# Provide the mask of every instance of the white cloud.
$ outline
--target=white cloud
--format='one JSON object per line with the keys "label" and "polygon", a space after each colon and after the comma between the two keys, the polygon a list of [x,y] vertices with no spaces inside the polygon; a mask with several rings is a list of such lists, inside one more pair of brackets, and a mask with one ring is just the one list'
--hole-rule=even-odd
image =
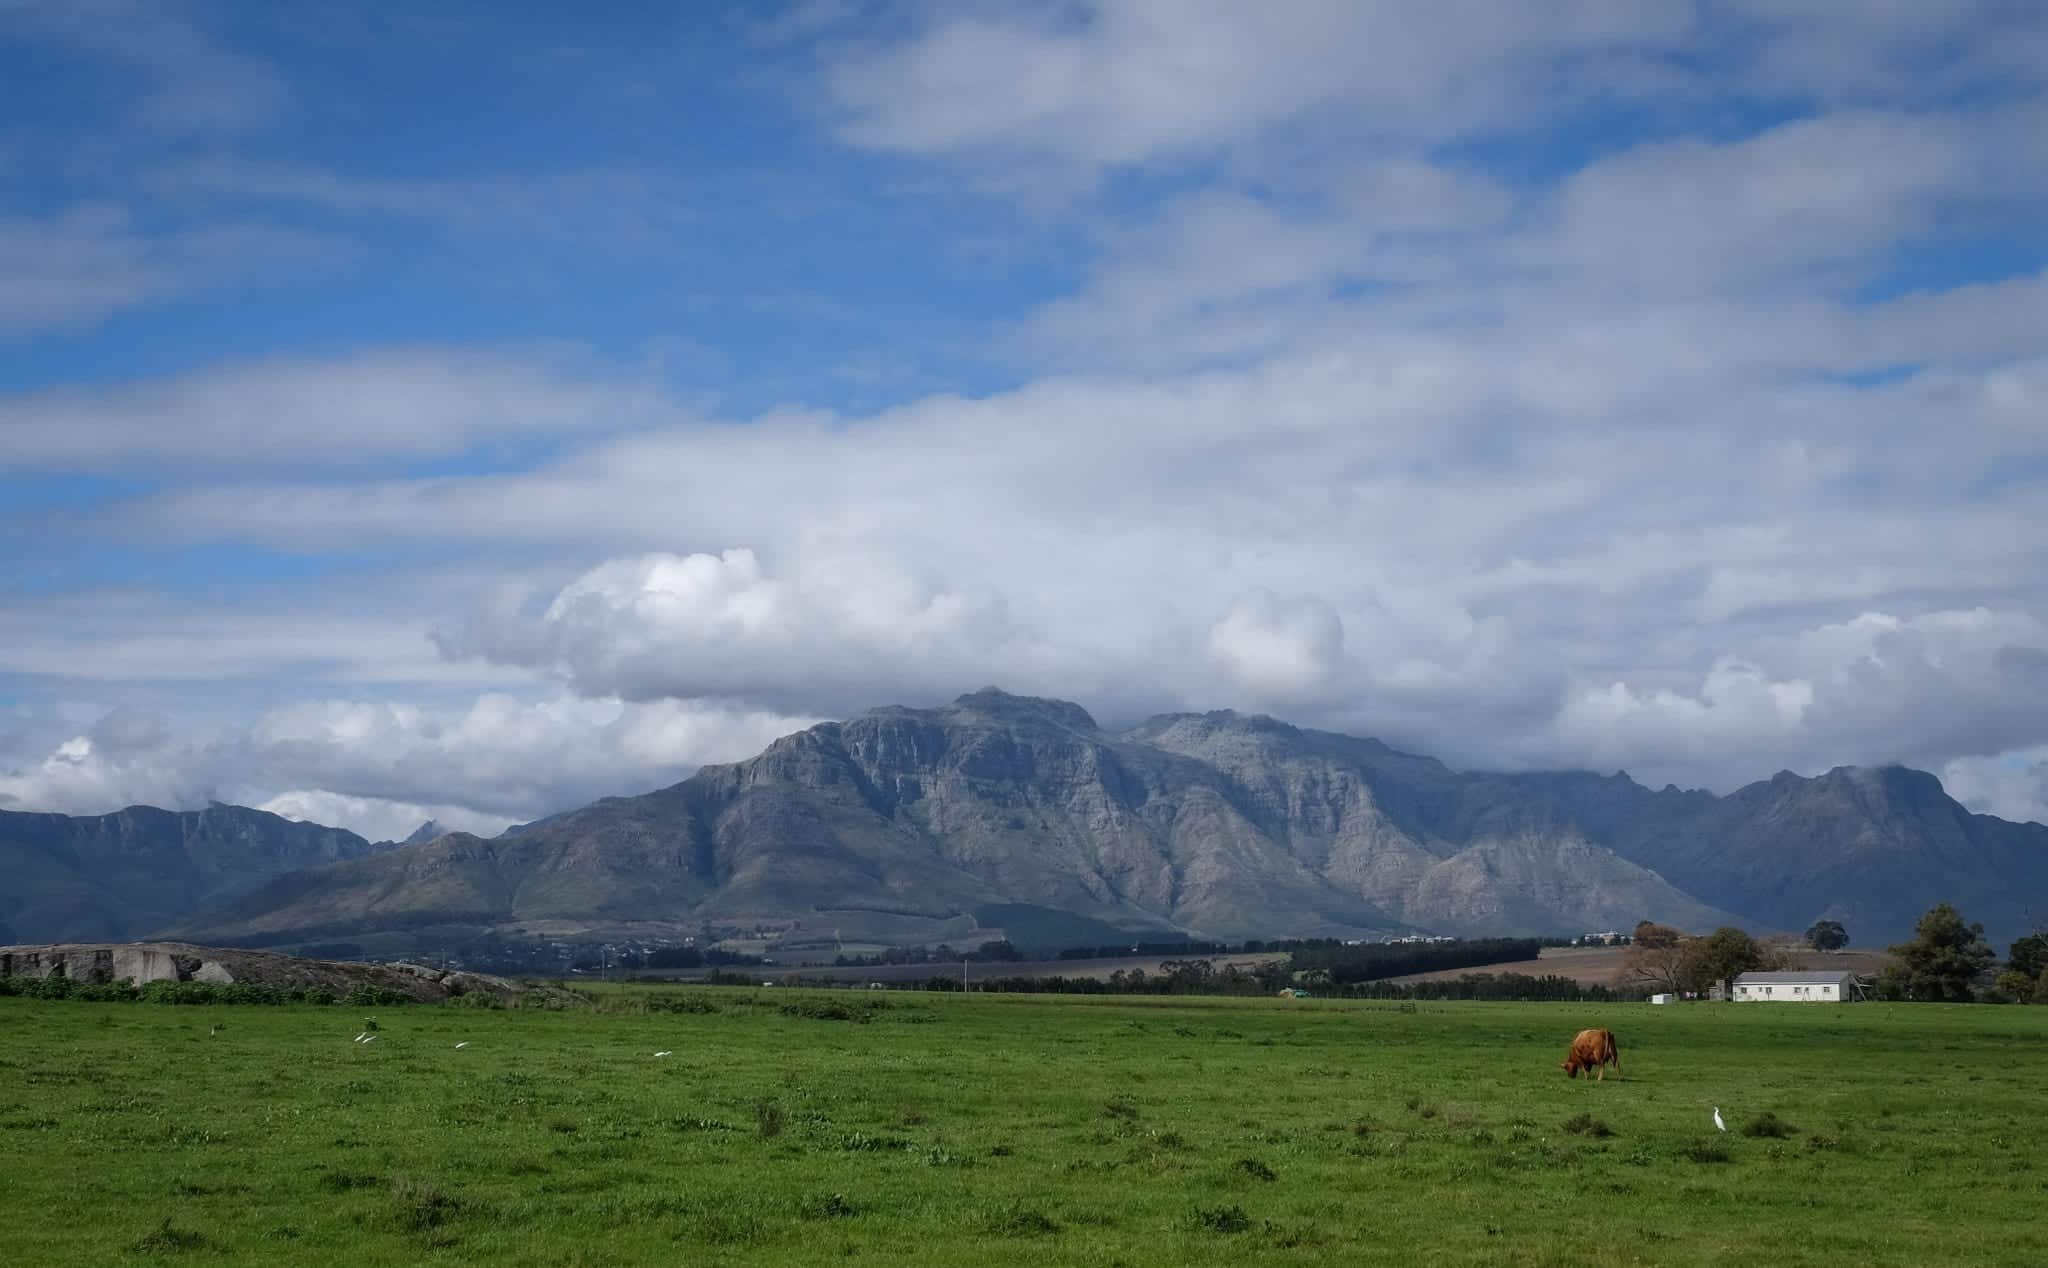
{"label": "white cloud", "polygon": [[59,46],[100,60],[112,73],[105,76],[113,94],[133,111],[137,122],[160,132],[234,133],[274,122],[287,100],[285,81],[267,61],[232,48],[199,19],[203,11],[187,5],[134,0],[66,0],[62,3],[22,3],[0,7],[0,36]]}
{"label": "white cloud", "polygon": [[2048,745],[1987,758],[1960,758],[1945,763],[1938,772],[1948,793],[1975,810],[2016,822],[2048,823]]}
{"label": "white cloud", "polygon": [[[0,216],[0,276],[8,280],[0,290],[0,336],[84,326],[126,309],[236,283],[259,282],[333,262],[341,251],[333,242],[315,235],[256,222],[233,221],[146,232],[127,208],[112,203],[86,203],[43,217]],[[0,464],[6,463],[6,449],[0,449]]]}
{"label": "white cloud", "polygon": [[1327,604],[1315,599],[1283,599],[1259,590],[1239,601],[1209,632],[1208,653],[1232,680],[1235,689],[1264,698],[1301,703],[1329,686],[1341,669],[1344,630],[1340,618]]}
{"label": "white cloud", "polygon": [[217,799],[349,828],[375,839],[401,839],[429,817],[452,829],[491,832],[608,795],[635,793],[680,781],[707,762],[738,760],[817,719],[707,703],[664,701],[641,704],[555,695],[535,697],[488,693],[465,704],[436,709],[392,700],[309,700],[272,710],[248,724],[226,724],[203,734],[176,734],[159,721],[117,711],[89,728],[51,743],[48,724],[0,741],[0,807],[100,814],[137,802],[189,809]]}
{"label": "white cloud", "polygon": [[615,430],[647,419],[655,404],[628,383],[600,382],[576,373],[565,355],[538,348],[523,356],[504,350],[487,353],[425,347],[370,350],[331,360],[283,359],[216,367],[168,378],[106,387],[58,389],[0,399],[0,430],[10,441],[0,453],[0,467],[132,468],[145,464],[261,465],[361,461],[392,456],[434,456],[461,452],[488,438]]}
{"label": "white cloud", "polygon": [[512,822],[504,818],[447,805],[432,806],[370,798],[346,796],[320,790],[292,789],[261,802],[254,807],[292,820],[344,827],[372,841],[403,841],[430,819],[446,832],[467,832],[487,838],[503,832]]}
{"label": "white cloud", "polygon": [[857,144],[929,154],[989,151],[1091,165],[1129,164],[1199,154],[1308,117],[1336,130],[1433,138],[1557,112],[1591,89],[1574,62],[1603,56],[1617,79],[1646,71],[1629,54],[1668,47],[1692,22],[1683,7],[1556,4],[1543,7],[1443,4],[1398,11],[1334,0],[1312,0],[1261,9],[1221,0],[1122,0],[1050,8],[1025,6],[948,10],[906,42],[864,49],[839,60],[830,73],[846,137]]}
{"label": "white cloud", "polygon": [[[236,706],[217,739],[131,743],[125,757],[73,724],[16,744],[11,788],[86,800],[125,786],[185,797],[233,754],[279,802],[388,822],[422,808],[512,819],[664,779],[673,758],[749,747],[785,722],[899,700],[924,703],[987,683],[1077,698],[1110,721],[1172,707],[1257,706],[1481,764],[1589,764],[1724,788],[1784,767],[1906,759],[1949,774],[1982,805],[2024,806],[2045,727],[2041,500],[2048,456],[2048,275],[2038,271],[2045,142],[2040,15],[2022,6],[1629,6],[1282,6],[1164,3],[935,7],[896,27],[844,28],[831,4],[800,12],[776,40],[830,30],[828,83],[840,135],[904,164],[965,160],[1031,190],[1047,236],[1085,244],[1066,294],[1010,317],[1001,345],[1017,386],[851,414],[798,404],[745,418],[702,418],[633,379],[518,349],[412,349],[205,368],[145,383],[19,394],[0,402],[0,465],[177,478],[69,529],[165,549],[200,543],[452,560],[445,586],[345,573],[205,613],[157,603],[27,597],[0,610],[0,670],[94,697],[292,680],[312,704]],[[128,219],[102,208],[14,223],[36,322],[81,321],[187,283]],[[463,225],[502,185],[374,180],[220,153],[157,174],[185,208],[236,199]],[[393,479],[404,463],[539,438],[547,452],[480,472]],[[1998,280],[1942,289],[1948,246]],[[557,207],[545,197],[497,222],[543,230]],[[1546,136],[1598,99],[1602,126]],[[516,693],[453,704],[454,688]],[[309,476],[297,464],[367,461]]]}

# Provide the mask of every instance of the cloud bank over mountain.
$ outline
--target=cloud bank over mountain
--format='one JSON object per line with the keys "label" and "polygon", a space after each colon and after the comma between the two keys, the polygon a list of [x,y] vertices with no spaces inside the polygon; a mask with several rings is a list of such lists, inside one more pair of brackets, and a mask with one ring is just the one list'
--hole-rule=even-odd
{"label": "cloud bank over mountain", "polygon": [[[549,71],[558,103],[542,118],[527,78],[550,35],[451,16],[462,36],[339,22],[316,51],[276,23],[199,8],[152,10],[149,48],[33,6],[0,10],[0,63],[55,48],[106,108],[69,120],[32,92],[0,145],[2,171],[70,149],[86,156],[0,207],[0,255],[34,283],[0,297],[0,346],[24,352],[0,383],[0,530],[26,546],[0,573],[0,805],[84,812],[222,796],[401,837],[422,818],[486,829],[751,754],[773,735],[890,700],[929,705],[987,683],[1080,701],[1108,722],[1225,705],[1372,736],[1467,767],[1589,767],[1724,791],[1772,772],[1898,761],[1935,771],[1973,809],[2048,821],[2048,164],[2048,18],[2024,5],[1569,5],[1534,11],[1135,3],[787,12],[575,28],[589,61]],[[334,120],[365,113],[466,156],[435,171],[331,143]],[[460,53],[499,120],[431,118],[418,92]],[[351,69],[397,57],[413,70],[379,103],[346,88]],[[740,153],[704,120],[768,120]]]}

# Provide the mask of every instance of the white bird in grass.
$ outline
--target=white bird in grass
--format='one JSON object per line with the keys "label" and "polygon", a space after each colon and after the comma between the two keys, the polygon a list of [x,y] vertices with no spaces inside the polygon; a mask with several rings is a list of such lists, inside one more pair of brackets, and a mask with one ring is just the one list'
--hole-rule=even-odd
{"label": "white bird in grass", "polygon": [[363,1042],[366,1036],[365,1033],[359,1032],[359,1034],[352,1039],[352,1043],[359,1043]]}
{"label": "white bird in grass", "polygon": [[460,1050],[467,1047],[469,1045],[469,1041],[463,1041],[454,1045],[455,1050]]}
{"label": "white bird in grass", "polygon": [[1726,1133],[1727,1129],[1717,1106],[1713,1112],[1713,1121],[1718,1130]]}
{"label": "white bird in grass", "polygon": [[376,1041],[377,1036],[373,1034],[365,1037],[363,1041],[366,1044]]}
{"label": "white bird in grass", "polygon": [[653,1055],[658,1058],[664,1057],[672,1055],[672,1050],[662,1050],[654,1053]]}

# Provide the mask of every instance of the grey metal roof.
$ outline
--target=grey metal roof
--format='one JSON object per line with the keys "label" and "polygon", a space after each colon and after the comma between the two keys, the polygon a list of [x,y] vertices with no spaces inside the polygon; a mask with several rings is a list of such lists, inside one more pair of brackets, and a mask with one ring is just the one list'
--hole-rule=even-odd
{"label": "grey metal roof", "polygon": [[1841,984],[1854,979],[1855,974],[1846,970],[1799,970],[1793,971],[1750,972],[1741,974],[1735,979],[1736,985],[1802,985]]}

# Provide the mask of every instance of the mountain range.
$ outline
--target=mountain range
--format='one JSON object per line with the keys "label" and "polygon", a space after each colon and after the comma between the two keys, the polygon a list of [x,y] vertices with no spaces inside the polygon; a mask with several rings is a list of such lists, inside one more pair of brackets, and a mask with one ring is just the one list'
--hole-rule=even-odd
{"label": "mountain range", "polygon": [[2048,906],[2048,827],[1970,814],[1929,774],[1899,767],[1839,768],[1811,779],[1785,773],[1727,795],[1639,785],[1625,775],[1464,773],[1376,741],[1227,712],[1164,715],[1122,732],[1104,731],[1080,705],[987,689],[938,709],[884,708],[782,737],[748,761],[710,766],[664,790],[604,800],[487,838],[425,826],[403,845],[223,807],[184,815],[138,809],[96,819],[0,814],[0,859],[30,887],[0,905],[15,938],[99,937],[161,932],[199,941],[283,946],[336,937],[447,939],[484,933],[525,938],[764,928],[883,943],[1029,936],[1035,928],[1210,937],[1363,936],[1417,930],[1475,935],[1625,929],[1644,918],[1698,930],[1730,922],[1761,931],[1800,931],[1817,918],[1841,919],[1862,942],[1901,937],[1931,902],[1948,899],[2003,938],[2027,930]]}

